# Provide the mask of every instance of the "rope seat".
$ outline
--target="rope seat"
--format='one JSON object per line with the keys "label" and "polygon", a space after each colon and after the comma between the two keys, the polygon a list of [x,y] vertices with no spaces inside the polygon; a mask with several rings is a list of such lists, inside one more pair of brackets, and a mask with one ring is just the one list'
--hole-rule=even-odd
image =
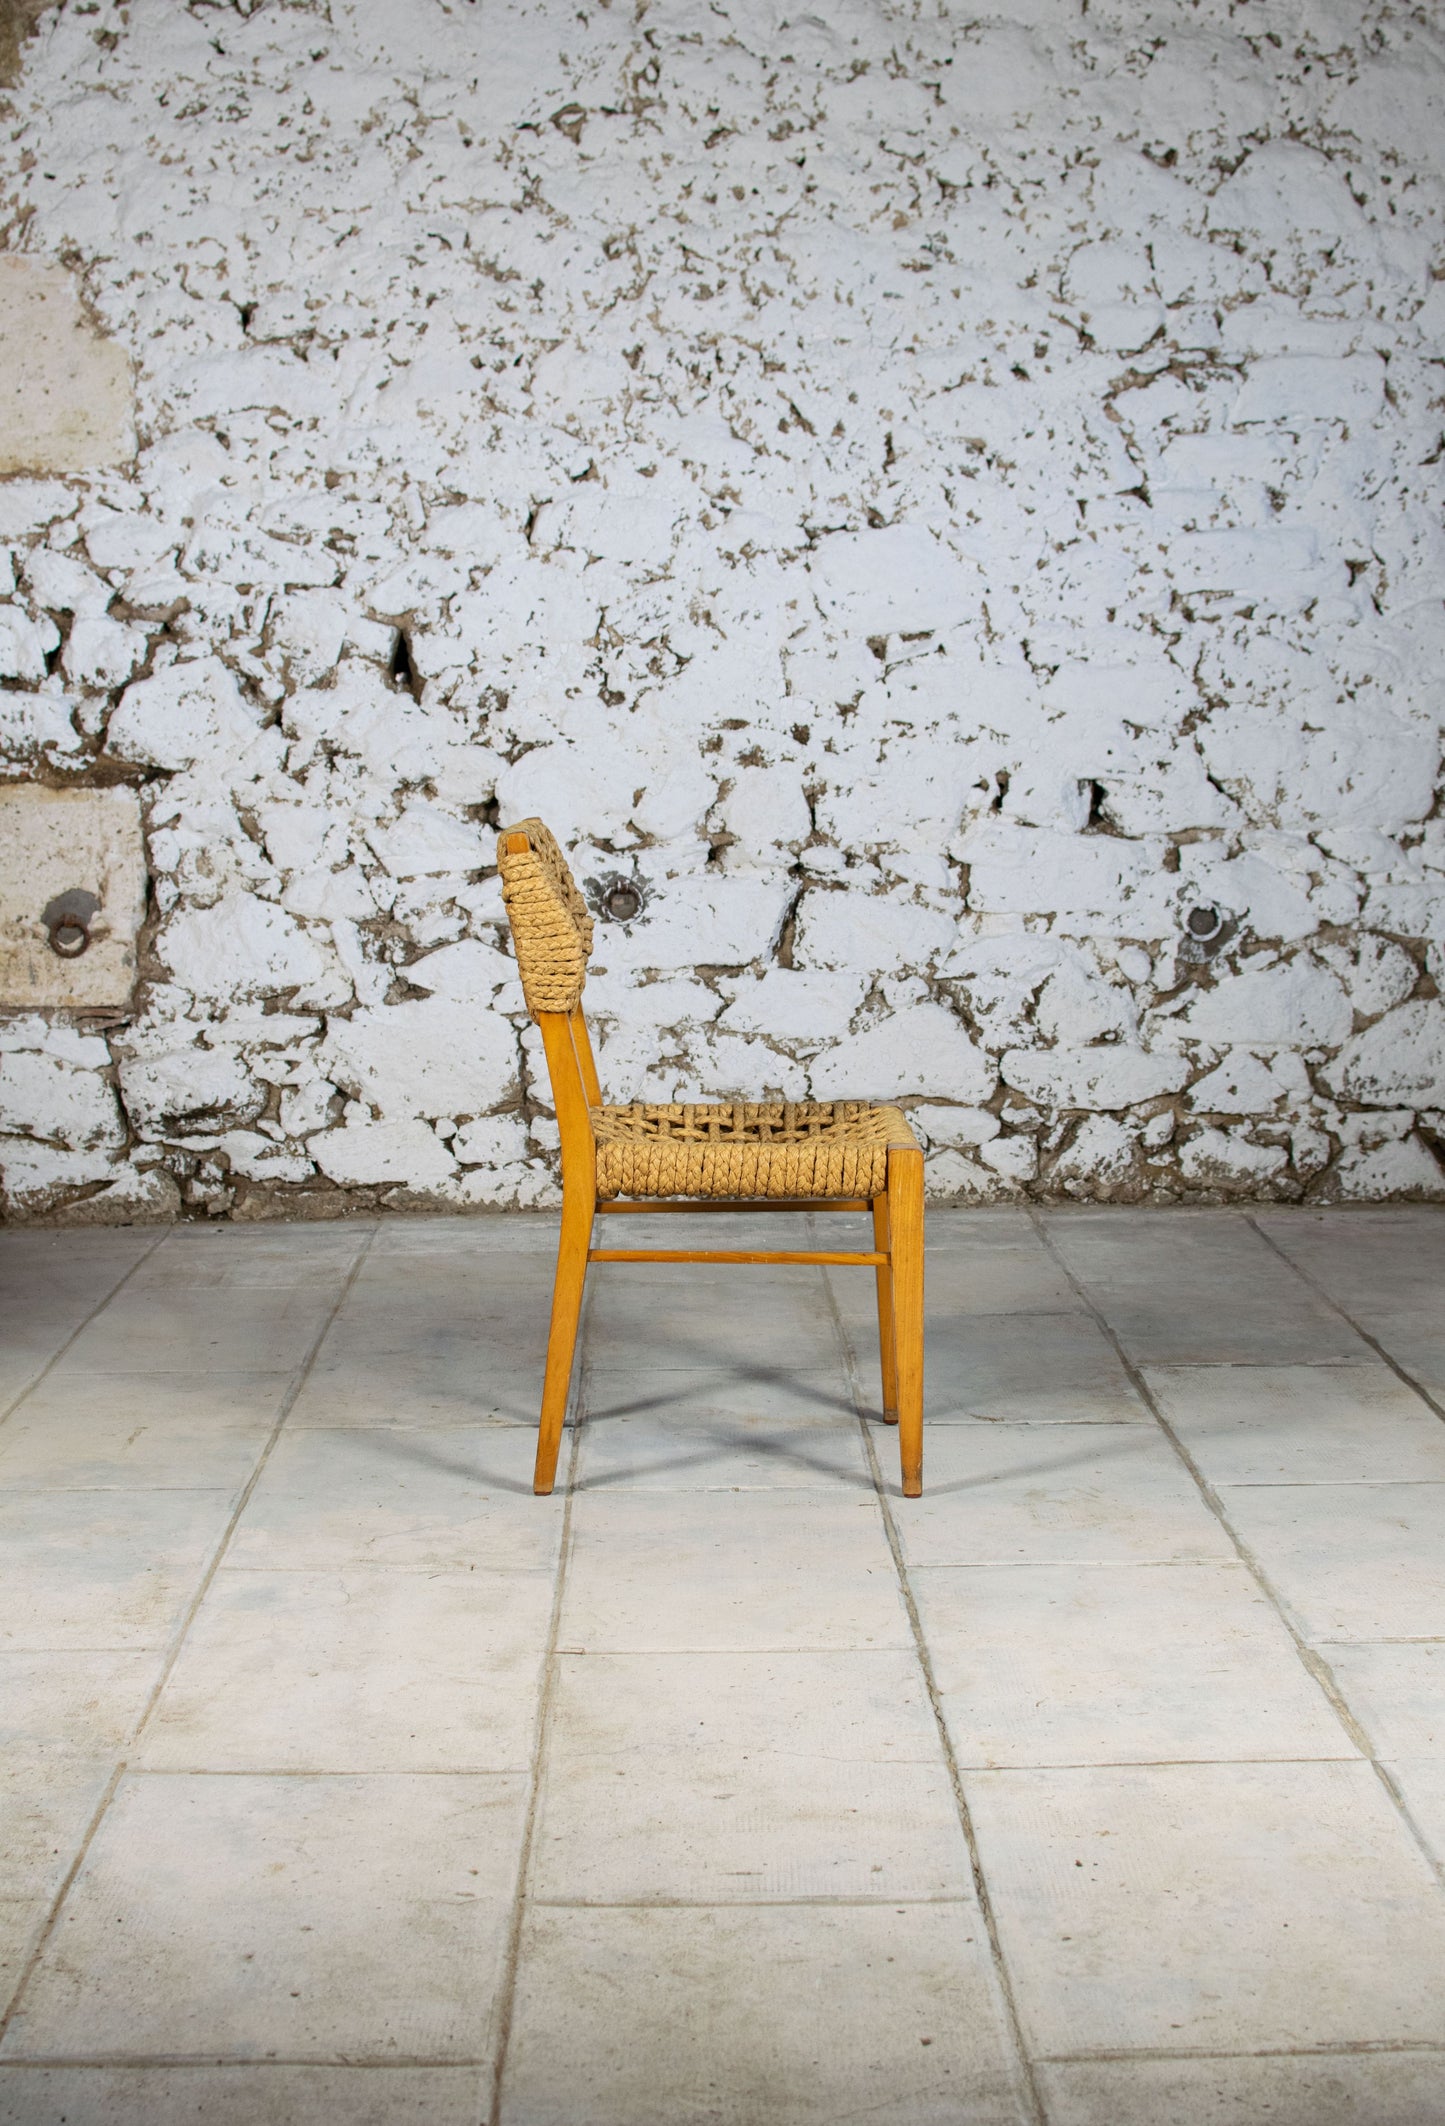
{"label": "rope seat", "polygon": [[[530,818],[502,830],[498,846],[498,861],[524,997],[534,1020],[542,1013],[570,1014],[579,1005],[593,940],[593,922],[557,841],[540,819]],[[525,852],[508,853],[507,836],[525,833],[529,846]]]}
{"label": "rope seat", "polygon": [[904,1115],[897,1107],[856,1102],[652,1104],[593,1109],[599,1197],[875,1197],[886,1192],[888,1147],[917,1145]]}

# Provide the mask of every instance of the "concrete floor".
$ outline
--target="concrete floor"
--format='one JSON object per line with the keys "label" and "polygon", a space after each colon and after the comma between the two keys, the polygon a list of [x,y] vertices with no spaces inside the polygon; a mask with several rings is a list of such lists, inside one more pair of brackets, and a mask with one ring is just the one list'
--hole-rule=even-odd
{"label": "concrete floor", "polygon": [[853,1270],[595,1271],[579,1405],[556,1497],[529,1494],[553,1230],[544,1218],[292,1228],[0,1233],[0,1724],[6,1751],[0,1927],[0,2119],[8,2126],[480,2126],[836,2126],[844,2120],[1072,2126],[1420,2126],[1445,2120],[1445,1214],[1408,1209],[1344,1213],[934,1213],[924,1499],[898,1496],[895,1437],[877,1421],[871,1279]]}

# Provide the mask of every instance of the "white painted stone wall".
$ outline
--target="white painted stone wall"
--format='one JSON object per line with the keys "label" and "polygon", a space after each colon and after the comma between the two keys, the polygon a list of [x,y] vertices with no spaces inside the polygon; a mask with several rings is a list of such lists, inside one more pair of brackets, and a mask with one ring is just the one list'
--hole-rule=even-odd
{"label": "white painted stone wall", "polygon": [[105,1217],[549,1201],[555,1129],[499,918],[492,824],[540,810],[598,893],[632,882],[643,913],[602,924],[589,997],[615,1096],[878,1094],[914,1103],[939,1197],[1362,1198],[1445,1193],[1445,822],[1437,803],[1445,639],[1445,24],[1436,8],[1365,0],[1012,0],[1007,10],[849,0],[794,14],[765,0],[304,0],[74,0],[41,20],[3,134],[0,221],[9,251],[67,267],[134,370],[136,458],[0,482],[0,743],[11,776],[134,783],[145,807],[153,897],[134,1016],[106,1024],[15,1014],[0,1023],[0,1153],[10,1214]]}

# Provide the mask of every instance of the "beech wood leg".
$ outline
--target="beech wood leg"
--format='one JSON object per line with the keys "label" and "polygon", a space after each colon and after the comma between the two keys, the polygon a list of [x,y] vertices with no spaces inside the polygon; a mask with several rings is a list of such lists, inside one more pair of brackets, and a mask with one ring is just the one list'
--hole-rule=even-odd
{"label": "beech wood leg", "polygon": [[566,1191],[565,1187],[534,1479],[534,1494],[547,1495],[553,1489],[572,1371],[595,1205],[593,1192]]}
{"label": "beech wood leg", "polygon": [[923,1160],[921,1150],[898,1148],[888,1152],[888,1186],[892,1263],[892,1296],[897,1374],[900,1455],[904,1496],[918,1497],[922,1488],[923,1352],[924,1275]]}
{"label": "beech wood leg", "polygon": [[[890,1262],[877,1266],[876,1278],[882,1393],[882,1413],[885,1424],[898,1424],[898,1382]],[[887,1255],[890,1249],[890,1227],[888,1198],[886,1194],[872,1199],[874,1251]]]}

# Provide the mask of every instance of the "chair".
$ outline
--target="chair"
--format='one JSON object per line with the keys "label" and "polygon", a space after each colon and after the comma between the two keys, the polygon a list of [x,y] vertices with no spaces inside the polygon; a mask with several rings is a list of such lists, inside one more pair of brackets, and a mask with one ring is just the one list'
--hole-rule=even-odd
{"label": "chair", "polygon": [[[498,851],[503,891],[527,1007],[542,1033],[560,1136],[563,1204],[534,1481],[537,1495],[552,1492],[588,1262],[842,1264],[873,1267],[876,1275],[884,1418],[898,1425],[904,1494],[921,1495],[923,1312],[923,1158],[903,1113],[893,1106],[852,1102],[604,1106],[581,998],[592,941],[592,920],[554,836],[538,819],[501,830]],[[874,1247],[870,1252],[634,1249],[591,1246],[596,1215],[739,1210],[872,1211]]]}

